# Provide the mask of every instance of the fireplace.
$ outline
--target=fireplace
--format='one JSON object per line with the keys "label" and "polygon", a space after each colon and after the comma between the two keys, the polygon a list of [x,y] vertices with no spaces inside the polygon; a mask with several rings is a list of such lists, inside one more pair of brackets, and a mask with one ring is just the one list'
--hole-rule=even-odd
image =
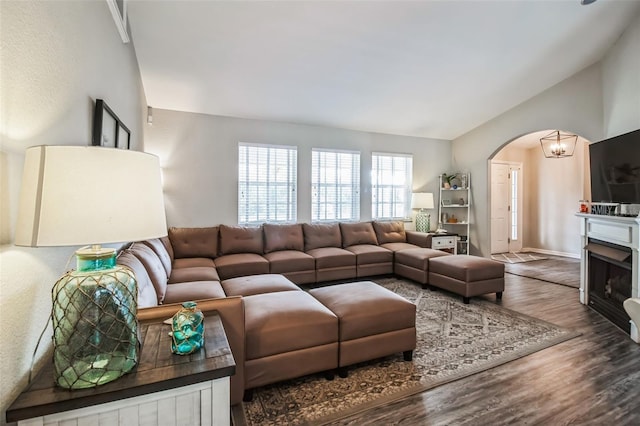
{"label": "fireplace", "polygon": [[589,306],[596,310],[626,332],[630,334],[630,325],[628,316],[623,307],[623,302],[632,296],[632,268],[631,257],[632,253],[630,248],[595,239],[590,239],[587,246],[588,256],[588,280]]}
{"label": "fireplace", "polygon": [[600,313],[616,325],[628,333],[635,342],[640,343],[640,333],[637,326],[631,321],[623,307],[623,302],[630,297],[636,298],[640,297],[640,217],[626,217],[579,213],[576,215],[581,218],[580,231],[582,243],[580,281],[580,301]]}

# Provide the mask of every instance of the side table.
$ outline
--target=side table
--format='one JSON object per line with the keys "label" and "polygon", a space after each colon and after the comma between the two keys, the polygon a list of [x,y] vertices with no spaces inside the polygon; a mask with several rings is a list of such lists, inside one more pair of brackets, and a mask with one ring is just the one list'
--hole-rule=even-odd
{"label": "side table", "polygon": [[171,354],[170,326],[161,322],[140,324],[141,346],[138,365],[132,372],[112,382],[95,388],[71,391],[54,386],[52,362],[44,367],[32,383],[17,398],[6,411],[6,422],[17,422],[19,426],[72,424],[77,425],[228,425],[230,421],[230,396],[229,377],[235,374],[235,363],[218,313],[208,313],[205,318],[205,347],[196,353],[186,356]]}
{"label": "side table", "polygon": [[457,254],[457,234],[448,233],[446,234],[433,234],[431,241],[431,248],[448,252],[453,254]]}

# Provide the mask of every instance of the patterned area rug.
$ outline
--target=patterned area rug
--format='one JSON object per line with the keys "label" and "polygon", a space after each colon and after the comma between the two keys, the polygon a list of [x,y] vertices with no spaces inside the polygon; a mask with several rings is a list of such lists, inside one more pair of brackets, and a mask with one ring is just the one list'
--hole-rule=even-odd
{"label": "patterned area rug", "polygon": [[242,408],[234,410],[234,424],[239,425],[325,424],[380,405],[385,404],[511,361],[575,337],[578,333],[551,324],[501,307],[493,302],[473,298],[470,305],[463,305],[461,298],[439,291],[422,290],[417,284],[394,278],[374,280],[379,284],[401,295],[417,305],[417,345],[412,362],[405,362],[400,354],[351,367],[348,378],[329,381],[318,374],[255,389],[252,402],[242,404]]}
{"label": "patterned area rug", "polygon": [[491,259],[498,261],[506,263],[520,263],[532,261],[541,260],[547,259],[547,257],[541,255],[529,253],[521,252],[514,253],[507,253],[493,254]]}

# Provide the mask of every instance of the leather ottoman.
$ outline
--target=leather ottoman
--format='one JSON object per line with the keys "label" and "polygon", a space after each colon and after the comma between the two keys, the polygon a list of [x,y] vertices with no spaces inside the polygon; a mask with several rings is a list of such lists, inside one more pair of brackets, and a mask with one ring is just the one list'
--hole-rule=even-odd
{"label": "leather ottoman", "polygon": [[259,294],[243,297],[245,309],[245,400],[250,400],[251,394],[250,389],[284,380],[319,372],[334,372],[338,365],[338,335],[339,325],[337,316],[305,291],[281,291],[273,293]]}
{"label": "leather ottoman", "polygon": [[429,284],[436,287],[461,295],[465,304],[469,303],[469,297],[495,292],[498,300],[502,298],[505,285],[504,280],[504,263],[481,257],[464,255],[450,255],[452,256],[433,258],[429,259]]}
{"label": "leather ottoman", "polygon": [[386,356],[403,351],[405,360],[410,361],[416,345],[416,330],[415,326],[416,310],[415,305],[402,297],[370,281],[366,281],[329,286],[310,290],[309,293],[335,314],[339,320],[339,372],[341,377],[346,377],[346,366]]}
{"label": "leather ottoman", "polygon": [[429,274],[429,260],[436,257],[449,256],[451,255],[444,251],[426,248],[411,248],[398,251],[395,254],[395,261],[394,272],[398,275],[419,282],[424,289],[428,282]]}

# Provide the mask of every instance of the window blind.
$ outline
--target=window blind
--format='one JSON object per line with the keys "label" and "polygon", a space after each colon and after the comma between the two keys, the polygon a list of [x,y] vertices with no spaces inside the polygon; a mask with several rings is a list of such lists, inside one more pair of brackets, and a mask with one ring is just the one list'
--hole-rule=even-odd
{"label": "window blind", "polygon": [[276,145],[239,143],[238,212],[238,224],[255,224],[265,222],[295,222],[297,218],[297,148],[292,146],[280,146]]}
{"label": "window blind", "polygon": [[412,186],[412,156],[404,154],[378,153],[374,152],[372,155],[372,217],[375,219],[399,219],[406,218],[410,216]]}
{"label": "window blind", "polygon": [[360,219],[360,153],[352,151],[323,150],[314,148],[312,152],[312,221],[331,221],[342,220],[347,221],[351,220],[356,221]]}

